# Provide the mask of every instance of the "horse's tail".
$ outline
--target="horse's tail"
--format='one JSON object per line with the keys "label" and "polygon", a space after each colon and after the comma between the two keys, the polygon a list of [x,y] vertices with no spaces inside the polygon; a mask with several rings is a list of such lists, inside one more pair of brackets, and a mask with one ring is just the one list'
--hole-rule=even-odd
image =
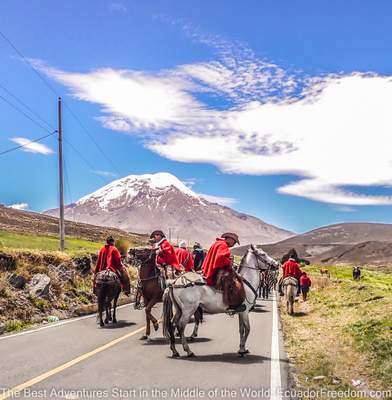
{"label": "horse's tail", "polygon": [[[169,286],[167,290],[164,292],[163,299],[163,333],[167,338],[171,338],[174,334],[175,325],[175,321],[179,319],[181,315],[181,310],[174,298],[173,291],[173,287]],[[175,314],[173,314],[173,304],[175,308]]]}

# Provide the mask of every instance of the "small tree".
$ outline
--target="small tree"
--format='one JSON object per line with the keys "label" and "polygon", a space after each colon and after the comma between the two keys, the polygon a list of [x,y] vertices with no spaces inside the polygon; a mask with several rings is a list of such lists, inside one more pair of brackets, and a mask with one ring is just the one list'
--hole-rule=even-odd
{"label": "small tree", "polygon": [[127,256],[130,245],[129,241],[125,239],[117,239],[115,243],[116,248],[118,249],[122,257],[126,257]]}

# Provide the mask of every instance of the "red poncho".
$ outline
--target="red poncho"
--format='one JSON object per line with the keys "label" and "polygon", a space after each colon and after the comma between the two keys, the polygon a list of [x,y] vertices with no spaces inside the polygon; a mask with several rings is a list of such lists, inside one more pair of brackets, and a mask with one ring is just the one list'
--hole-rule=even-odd
{"label": "red poncho", "polygon": [[158,244],[159,250],[156,261],[158,265],[169,265],[173,267],[178,271],[181,271],[181,269],[176,255],[173,247],[168,240],[164,238]]}
{"label": "red poncho", "polygon": [[106,245],[100,250],[96,264],[95,270],[94,272],[95,274],[107,268],[111,270],[116,273],[122,269],[121,258],[121,254],[115,246],[111,244],[112,245]]}
{"label": "red poncho", "polygon": [[291,259],[290,259],[284,263],[282,267],[283,271],[283,278],[290,276],[295,277],[293,278],[299,279],[302,273],[298,263],[295,261]]}
{"label": "red poncho", "polygon": [[311,285],[311,279],[306,275],[301,275],[300,280],[300,286],[303,287],[310,287]]}
{"label": "red poncho", "polygon": [[177,248],[175,251],[179,264],[181,264],[184,268],[186,272],[190,272],[193,271],[194,267],[194,263],[193,258],[191,254],[188,249],[182,248]]}
{"label": "red poncho", "polygon": [[215,283],[215,274],[218,269],[223,269],[232,270],[232,262],[231,257],[230,250],[225,240],[221,238],[217,238],[214,244],[210,248],[204,261],[202,267],[203,274],[206,280],[208,285],[213,286]]}

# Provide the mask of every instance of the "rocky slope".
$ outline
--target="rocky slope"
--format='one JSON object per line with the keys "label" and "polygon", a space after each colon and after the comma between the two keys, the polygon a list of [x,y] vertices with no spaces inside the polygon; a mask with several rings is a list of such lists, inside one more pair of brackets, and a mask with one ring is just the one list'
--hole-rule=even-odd
{"label": "rocky slope", "polygon": [[[35,234],[40,235],[58,235],[59,227],[59,223],[58,218],[38,213],[26,211],[21,211],[0,205],[0,231]],[[98,242],[105,240],[108,235],[112,235],[117,238],[124,238],[133,243],[141,243],[146,242],[147,237],[142,235],[126,232],[119,229],[96,226],[89,224],[79,223],[71,221],[66,221],[66,235],[87,240]]]}

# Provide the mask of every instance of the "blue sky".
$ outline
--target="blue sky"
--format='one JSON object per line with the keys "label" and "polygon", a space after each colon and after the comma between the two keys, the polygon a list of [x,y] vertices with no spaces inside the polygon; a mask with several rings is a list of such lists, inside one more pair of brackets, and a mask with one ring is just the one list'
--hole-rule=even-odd
{"label": "blue sky", "polygon": [[[127,175],[167,171],[192,184],[193,191],[221,197],[235,208],[259,217],[268,222],[299,232],[341,221],[391,222],[392,148],[392,60],[389,55],[392,39],[391,2],[349,1],[212,1],[92,1],[68,2],[4,0],[0,3],[0,29],[28,59],[63,98],[112,162],[105,158],[70,113],[64,108],[64,135],[83,155],[88,164],[66,144],[66,201],[71,202],[116,178]],[[26,203],[31,210],[40,211],[57,205],[57,153],[55,137],[40,142],[44,147],[35,146],[0,156],[1,183],[0,202],[7,205]],[[56,96],[0,37],[0,96],[23,108],[3,87],[22,100],[52,126],[56,126]],[[0,152],[26,139],[34,139],[47,133],[0,99]]]}

